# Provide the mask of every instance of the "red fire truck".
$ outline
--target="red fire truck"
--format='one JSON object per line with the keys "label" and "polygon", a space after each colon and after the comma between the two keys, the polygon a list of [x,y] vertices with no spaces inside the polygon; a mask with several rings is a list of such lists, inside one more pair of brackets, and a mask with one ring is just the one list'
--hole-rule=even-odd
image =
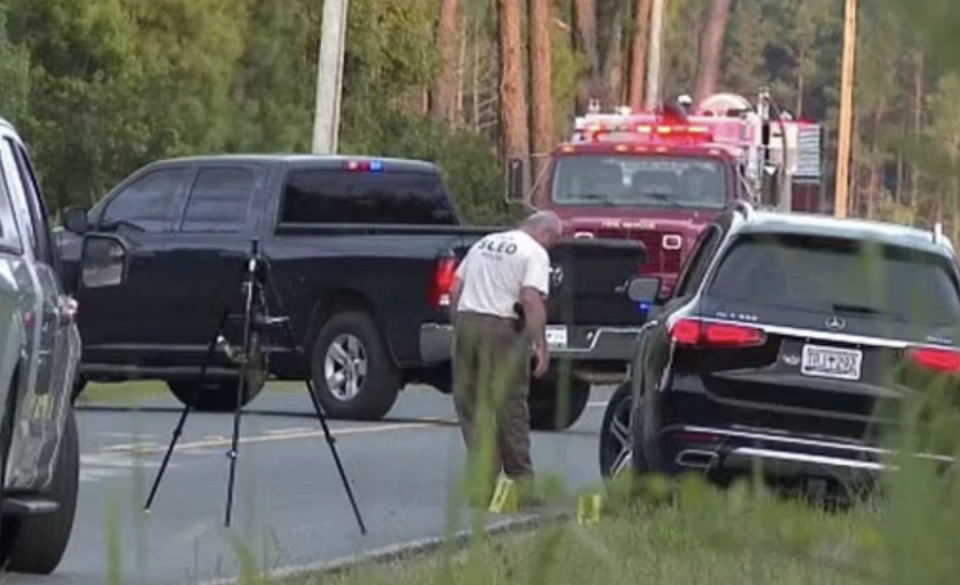
{"label": "red fire truck", "polygon": [[634,113],[623,107],[612,113],[602,113],[593,102],[587,115],[577,118],[573,136],[550,153],[549,162],[528,192],[523,159],[511,159],[508,169],[508,199],[555,211],[564,221],[568,233],[575,236],[638,239],[645,244],[648,259],[641,272],[662,278],[662,296],[668,295],[702,227],[738,198],[755,204],[797,211],[820,211],[821,125],[793,119],[779,112],[764,89],[755,105],[740,95],[724,93],[712,95],[688,114],[678,106],[665,106],[653,112]]}

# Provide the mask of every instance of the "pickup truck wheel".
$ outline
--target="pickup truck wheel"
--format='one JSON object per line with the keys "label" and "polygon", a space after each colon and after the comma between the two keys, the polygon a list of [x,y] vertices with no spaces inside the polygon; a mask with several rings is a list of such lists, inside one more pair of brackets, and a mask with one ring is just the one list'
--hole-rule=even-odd
{"label": "pickup truck wheel", "polygon": [[590,384],[579,380],[572,380],[569,389],[570,394],[566,406],[566,416],[559,419],[559,390],[554,377],[549,375],[543,379],[531,381],[528,403],[531,429],[543,431],[557,431],[564,430],[575,424],[586,408],[590,394]]}
{"label": "pickup truck wheel", "polygon": [[57,568],[65,552],[73,529],[79,486],[79,436],[74,411],[69,407],[66,417],[64,432],[52,478],[50,491],[44,495],[59,505],[55,512],[32,516],[14,517],[5,519],[0,540],[8,570],[16,572],[38,574],[50,574]]}
{"label": "pickup truck wheel", "polygon": [[[201,383],[197,381],[185,380],[168,381],[167,384],[171,391],[182,404],[200,412],[224,413],[234,411],[237,403],[236,396],[238,379],[232,379],[225,380],[212,380]],[[244,407],[257,397],[265,384],[261,383],[257,385],[246,384],[240,406]]]}
{"label": "pickup truck wheel", "polygon": [[373,320],[364,312],[349,311],[335,314],[323,325],[314,344],[311,363],[313,383],[326,413],[332,418],[355,420],[379,420],[391,409],[398,395],[400,384],[399,374],[384,342]]}

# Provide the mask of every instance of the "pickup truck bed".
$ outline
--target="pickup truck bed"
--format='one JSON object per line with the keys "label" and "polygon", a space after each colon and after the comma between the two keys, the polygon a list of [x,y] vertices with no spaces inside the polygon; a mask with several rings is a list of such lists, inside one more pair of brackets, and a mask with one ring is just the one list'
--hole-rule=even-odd
{"label": "pickup truck bed", "polygon": [[[269,261],[283,307],[271,304],[271,313],[288,315],[296,336],[311,358],[304,365],[278,337],[265,340],[269,375],[293,381],[311,375],[327,413],[339,418],[376,419],[386,415],[404,385],[423,382],[449,393],[451,333],[444,300],[452,270],[476,239],[503,227],[463,226],[436,168],[425,162],[336,157],[235,155],[159,161],[136,172],[90,210],[71,210],[73,230],[61,235],[60,245],[68,265],[80,270],[76,236],[93,230],[119,235],[126,241],[127,273],[122,284],[77,290],[84,347],[82,370],[86,380],[164,379],[180,399],[204,410],[233,410],[236,367],[222,355],[215,354],[210,383],[197,386],[208,344],[226,307],[241,308],[240,274],[254,238]],[[566,326],[566,336],[555,334],[554,356],[569,356],[579,374],[623,374],[632,354],[632,340],[643,319],[621,288],[643,262],[643,245],[629,241],[569,240],[553,250],[556,289],[549,307],[551,325]],[[566,427],[579,417],[589,391],[589,380],[574,383],[577,398],[568,416],[557,422],[555,412],[557,376],[531,389],[532,422],[536,428]],[[135,202],[155,183],[165,184],[171,200],[165,206],[169,217],[144,216],[144,204]],[[238,322],[229,322],[225,337],[238,346],[241,338]],[[234,209],[233,224],[219,219],[226,204]],[[167,173],[176,183],[157,181],[156,173]],[[258,386],[243,401],[253,400]]]}

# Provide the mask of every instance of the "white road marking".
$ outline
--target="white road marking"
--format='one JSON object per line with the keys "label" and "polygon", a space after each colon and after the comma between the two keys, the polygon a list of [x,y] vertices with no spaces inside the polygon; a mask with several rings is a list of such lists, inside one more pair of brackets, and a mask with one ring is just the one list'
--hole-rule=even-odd
{"label": "white road marking", "polygon": [[605,401],[590,401],[592,402],[588,402],[587,406],[593,408],[602,408],[607,406],[609,402]]}
{"label": "white road marking", "polygon": [[[137,459],[129,454],[117,453],[89,453],[80,455],[80,482],[91,482],[111,478],[130,475],[135,468],[159,468],[159,462],[149,462]],[[178,467],[175,463],[171,461],[169,467]]]}
{"label": "white road marking", "polygon": [[[427,422],[388,424],[358,427],[331,429],[331,435],[338,436],[384,432],[388,431],[429,428],[447,425],[449,421],[441,422]],[[280,433],[240,437],[237,443],[244,444],[324,437],[323,429],[313,429],[287,433]],[[232,441],[232,437],[211,437],[196,441],[180,443],[175,448],[176,452],[216,447],[229,446]],[[124,452],[141,454],[152,453],[163,453],[168,448],[164,446],[153,447],[135,443],[116,445],[104,448],[100,452],[107,453]]]}

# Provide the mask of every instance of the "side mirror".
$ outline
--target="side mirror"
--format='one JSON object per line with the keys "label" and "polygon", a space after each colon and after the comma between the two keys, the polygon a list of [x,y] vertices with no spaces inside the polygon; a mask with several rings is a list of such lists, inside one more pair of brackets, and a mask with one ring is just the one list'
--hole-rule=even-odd
{"label": "side mirror", "polygon": [[507,183],[506,202],[513,203],[523,204],[526,200],[525,195],[525,161],[521,158],[512,158],[508,160],[507,169]]}
{"label": "side mirror", "polygon": [[79,206],[72,206],[65,209],[64,214],[64,228],[68,231],[79,236],[83,236],[90,230],[87,214],[87,209]]}
{"label": "side mirror", "polygon": [[81,288],[99,288],[120,285],[126,278],[128,266],[128,259],[127,246],[121,237],[108,234],[87,234],[83,240],[81,256]]}
{"label": "side mirror", "polygon": [[641,304],[647,304],[651,305],[657,300],[661,286],[661,279],[657,277],[635,277],[627,284],[626,291],[626,296],[632,301]]}

